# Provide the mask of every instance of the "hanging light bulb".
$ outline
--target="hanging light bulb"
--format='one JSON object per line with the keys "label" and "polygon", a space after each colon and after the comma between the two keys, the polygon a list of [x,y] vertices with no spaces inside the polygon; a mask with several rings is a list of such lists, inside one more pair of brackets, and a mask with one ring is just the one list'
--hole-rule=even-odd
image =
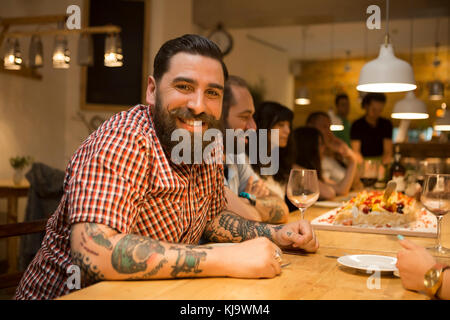
{"label": "hanging light bulb", "polygon": [[18,39],[8,38],[6,42],[6,45],[4,57],[4,68],[10,70],[19,70],[21,69],[22,59],[19,42]]}
{"label": "hanging light bulb", "polygon": [[30,42],[29,52],[30,66],[32,68],[39,68],[43,66],[43,46],[41,38],[37,35],[33,35]]}
{"label": "hanging light bulb", "polygon": [[433,81],[428,83],[429,89],[429,99],[434,101],[441,100],[444,98],[444,85],[441,81],[437,80]]}
{"label": "hanging light bulb", "polygon": [[332,109],[331,108],[328,112],[329,117],[330,116],[331,121],[330,130],[333,131],[340,131],[344,130],[344,126],[342,120],[336,115]]}
{"label": "hanging light bulb", "polygon": [[308,87],[302,87],[298,89],[295,101],[295,104],[300,105],[309,105],[311,101],[309,97],[309,92],[307,88]]}
{"label": "hanging light bulb", "polygon": [[357,87],[357,91],[372,92],[397,92],[410,91],[417,88],[414,78],[414,74],[411,66],[406,62],[395,57],[393,49],[389,39],[389,0],[387,0],[386,28],[385,43],[381,45],[379,55],[377,58],[365,64],[360,73],[359,81]]}
{"label": "hanging light bulb", "polygon": [[52,60],[53,60],[53,67],[59,69],[65,69],[69,68],[70,64],[70,51],[68,50],[68,46],[66,37],[57,35],[55,38],[54,48]]}
{"label": "hanging light bulb", "polygon": [[404,98],[396,103],[392,112],[391,117],[395,119],[427,119],[429,116],[425,103],[418,99],[415,95],[413,91],[409,91]]}
{"label": "hanging light bulb", "polygon": [[123,58],[121,40],[119,34],[116,33],[112,34],[108,34],[105,40],[105,48],[104,61],[104,65],[108,67],[121,67],[123,64]]}
{"label": "hanging light bulb", "polygon": [[93,41],[91,35],[88,33],[82,33],[79,38],[78,45],[78,52],[77,61],[80,66],[92,66],[93,64]]}

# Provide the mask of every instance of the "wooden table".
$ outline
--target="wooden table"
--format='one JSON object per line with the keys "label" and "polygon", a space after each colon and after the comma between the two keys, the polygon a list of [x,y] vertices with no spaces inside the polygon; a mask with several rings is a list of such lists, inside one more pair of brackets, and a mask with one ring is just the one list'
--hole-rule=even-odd
{"label": "wooden table", "polygon": [[[284,268],[281,275],[272,279],[201,278],[194,279],[131,281],[104,281],[62,297],[61,299],[171,299],[195,300],[199,299],[212,300],[220,299],[227,300],[266,299],[270,300],[331,299],[428,299],[425,294],[404,290],[400,279],[391,274],[381,274],[378,290],[375,282],[370,274],[355,271],[338,265],[335,257],[350,254],[374,254],[395,256],[400,247],[395,236],[391,235],[385,235],[318,230],[316,233],[320,242],[320,248],[316,254],[299,255],[283,254],[283,263],[292,263]],[[448,216],[443,219],[443,244],[450,247],[450,220]],[[306,211],[306,219],[311,220],[329,210],[324,208],[312,207]],[[407,237],[422,245],[427,246],[434,244],[435,239],[425,238]],[[299,218],[299,214],[295,212],[289,218],[293,221]],[[450,263],[450,258],[442,260]]]}
{"label": "wooden table", "polygon": [[[0,180],[0,198],[7,198],[7,223],[18,223],[18,197],[27,197],[30,184],[24,179],[21,185],[16,185],[10,180]],[[8,265],[8,272],[13,272],[17,270],[17,237],[7,238]]]}

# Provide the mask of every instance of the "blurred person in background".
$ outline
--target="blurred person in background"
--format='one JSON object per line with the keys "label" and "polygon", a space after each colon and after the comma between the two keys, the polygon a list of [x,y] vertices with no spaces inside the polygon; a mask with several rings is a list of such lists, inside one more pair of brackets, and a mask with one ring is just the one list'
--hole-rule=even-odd
{"label": "blurred person in background", "polygon": [[338,138],[345,142],[351,148],[350,137],[350,131],[351,125],[347,118],[349,113],[350,107],[349,99],[347,94],[342,93],[335,96],[335,100],[336,112],[337,116],[341,119],[344,127],[344,129],[340,131],[334,131],[333,134]]}
{"label": "blurred person in background", "polygon": [[[334,136],[330,128],[331,124],[330,116],[327,113],[318,111],[320,112],[314,112],[309,115],[306,121],[306,126],[315,128],[320,131],[323,139],[324,147],[324,151],[321,160],[321,167],[322,175],[325,179],[333,181],[338,184],[347,176],[347,169],[350,164],[349,159],[355,159],[358,164],[360,159],[359,159],[356,153],[352,151],[350,147],[342,140]],[[353,179],[351,189],[356,190],[362,189],[362,184],[359,178],[359,174],[356,172]]]}
{"label": "blurred person in background", "polygon": [[321,132],[317,129],[312,127],[301,127],[294,130],[293,135],[293,140],[295,144],[296,154],[295,163],[297,167],[308,169],[316,169],[319,181],[320,198],[326,200],[332,199],[337,196],[346,195],[350,189],[356,173],[356,160],[353,152],[344,153],[344,157],[348,163],[344,177],[339,183],[334,182],[323,175],[322,166],[322,158],[324,155],[326,149],[325,140],[322,136]]}
{"label": "blurred person in background", "polygon": [[[289,211],[287,206],[284,202],[283,197],[272,191],[253,169],[246,155],[235,155],[235,150],[227,150],[225,170],[225,187],[228,205],[228,209],[250,220],[274,223],[282,223],[287,222]],[[235,75],[230,75],[225,84],[224,98],[221,118],[223,126],[227,129],[239,130],[240,129],[245,132],[257,129],[253,116],[255,109],[252,97],[247,84],[245,80]],[[239,139],[246,139],[245,143],[248,144],[246,137],[235,137],[235,145]],[[245,158],[245,163],[237,163],[235,160]]]}
{"label": "blurred person in background", "polygon": [[386,96],[382,93],[367,93],[362,100],[362,108],[366,111],[365,115],[354,122],[351,127],[351,144],[353,151],[357,153],[359,159],[365,158],[378,159],[385,165],[392,163],[392,151],[393,146],[392,141],[392,133],[393,127],[391,121],[388,119],[381,117],[381,114],[386,102]]}

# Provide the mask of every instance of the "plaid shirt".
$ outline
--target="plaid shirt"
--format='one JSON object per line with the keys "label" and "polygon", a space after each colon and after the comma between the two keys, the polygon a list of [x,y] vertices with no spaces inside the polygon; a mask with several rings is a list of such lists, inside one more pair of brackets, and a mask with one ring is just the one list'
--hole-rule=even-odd
{"label": "plaid shirt", "polygon": [[223,165],[213,164],[176,165],[168,160],[154,130],[149,106],[138,105],[125,112],[118,113],[106,122],[83,143],[72,158],[67,169],[64,184],[64,194],[56,211],[50,218],[46,227],[46,233],[40,249],[28,267],[16,291],[16,299],[51,299],[70,293],[66,282],[71,273],[67,273],[68,267],[72,264],[70,254],[70,230],[72,224],[86,222],[103,224],[125,234],[137,234],[172,243],[198,243],[207,222],[211,220],[225,208]]}

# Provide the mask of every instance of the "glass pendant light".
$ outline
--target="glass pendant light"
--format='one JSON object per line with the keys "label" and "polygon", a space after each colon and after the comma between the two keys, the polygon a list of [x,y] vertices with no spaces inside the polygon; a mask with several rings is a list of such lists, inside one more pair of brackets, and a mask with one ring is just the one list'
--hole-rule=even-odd
{"label": "glass pendant light", "polygon": [[92,36],[88,33],[82,33],[79,38],[78,43],[78,50],[77,61],[80,66],[92,66],[93,64],[93,43]]}
{"label": "glass pendant light", "polygon": [[30,64],[29,64],[31,68],[38,68],[43,67],[43,46],[41,38],[37,35],[33,35],[30,42],[29,53],[29,58]]}
{"label": "glass pendant light", "polygon": [[387,6],[385,43],[381,45],[379,55],[377,58],[365,64],[360,73],[359,81],[357,87],[357,91],[374,92],[395,92],[410,91],[417,88],[414,78],[414,74],[411,66],[406,62],[395,57],[392,45],[391,46],[389,35],[389,0],[386,0]]}
{"label": "glass pendant light", "polygon": [[123,64],[123,58],[121,40],[119,34],[116,33],[112,34],[108,34],[105,40],[104,65],[108,67],[121,67]]}
{"label": "glass pendant light", "polygon": [[21,70],[22,58],[20,49],[20,45],[18,39],[8,38],[6,42],[5,48],[4,61],[4,68],[8,70]]}
{"label": "glass pendant light", "polygon": [[53,56],[52,58],[53,62],[53,67],[59,69],[65,69],[69,68],[70,64],[70,52],[68,49],[68,45],[67,40],[65,36],[57,35],[55,38]]}

